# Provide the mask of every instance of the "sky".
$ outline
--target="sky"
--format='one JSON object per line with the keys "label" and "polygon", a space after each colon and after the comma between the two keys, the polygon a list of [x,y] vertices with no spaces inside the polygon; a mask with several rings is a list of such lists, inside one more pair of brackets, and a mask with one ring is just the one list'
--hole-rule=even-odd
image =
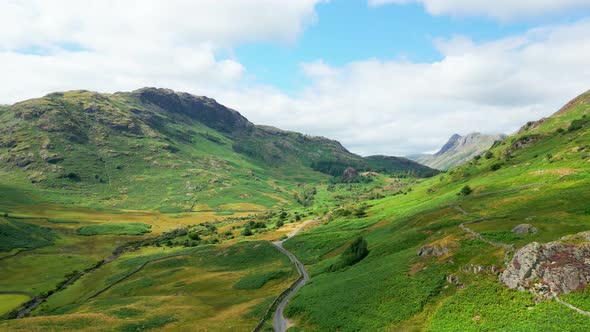
{"label": "sky", "polygon": [[0,103],[8,104],[58,91],[81,89],[103,92],[130,91],[146,86],[162,87],[211,97],[243,114],[252,122],[337,139],[351,151],[363,155],[403,155],[437,151],[453,133],[512,133],[525,123],[552,114],[569,100],[590,88],[590,0],[502,0],[488,1],[454,0],[127,0],[76,1],[72,0],[3,0],[0,4]]}

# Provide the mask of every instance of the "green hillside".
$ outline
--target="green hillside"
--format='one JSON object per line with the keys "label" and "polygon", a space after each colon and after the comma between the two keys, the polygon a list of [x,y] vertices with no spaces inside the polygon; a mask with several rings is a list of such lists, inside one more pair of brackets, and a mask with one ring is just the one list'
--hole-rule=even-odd
{"label": "green hillside", "polygon": [[[265,209],[291,202],[295,184],[324,181],[331,178],[322,172],[337,176],[347,167],[368,168],[363,158],[348,151],[336,141],[252,124],[237,112],[219,104],[213,99],[163,89],[146,88],[127,93],[103,94],[87,91],[56,93],[4,107],[0,115],[0,171],[4,180],[0,184],[22,192],[42,192],[43,201],[84,207],[142,209],[181,212],[222,208],[231,204],[245,204],[246,209]],[[419,170],[418,175],[433,175],[432,171],[416,163],[388,164],[384,171],[402,173]],[[338,165],[327,170],[317,165]]]}
{"label": "green hillside", "polygon": [[[590,123],[586,114],[590,112],[590,93],[586,93],[550,118],[529,123],[517,134],[501,141],[482,157],[429,180],[413,185],[410,193],[368,202],[371,206],[366,217],[354,219],[347,217],[334,219],[288,242],[287,247],[307,265],[312,275],[312,282],[301,290],[287,309],[289,316],[296,319],[301,330],[415,330],[448,331],[513,330],[524,331],[584,331],[590,321],[589,317],[576,312],[552,299],[505,288],[497,276],[506,267],[505,258],[513,255],[510,245],[520,248],[533,241],[544,243],[590,229],[590,210],[587,203],[590,199]],[[337,272],[330,272],[329,266],[336,262],[343,249],[360,235],[368,242],[369,255],[359,263]],[[590,298],[587,291],[580,290],[560,297],[590,311]],[[527,235],[510,232],[516,226],[524,223],[533,225],[539,231]],[[466,185],[471,189],[471,193],[460,195]],[[476,237],[462,226],[479,233],[481,238]]]}
{"label": "green hillside", "polygon": [[[1,115],[3,131],[12,133],[12,140],[2,136],[2,169],[6,176],[0,191],[4,216],[0,218],[0,234],[8,245],[0,251],[0,290],[3,302],[0,330],[80,330],[94,325],[98,331],[122,331],[147,329],[249,331],[262,321],[262,330],[272,330],[273,300],[299,278],[291,259],[269,242],[287,239],[282,246],[299,259],[312,277],[289,301],[284,312],[297,331],[585,331],[590,321],[590,294],[586,286],[590,279],[590,212],[590,92],[580,96],[549,118],[527,123],[517,134],[507,137],[465,164],[440,173],[402,158],[376,156],[363,158],[348,152],[336,141],[253,125],[238,114],[209,100],[165,90],[144,89],[133,92],[104,95],[77,91],[26,102],[49,108],[25,106],[27,120],[22,120],[23,103],[8,107]],[[112,105],[107,121],[88,115],[80,101],[87,99],[104,107]],[[192,104],[221,109],[194,115],[179,105]],[[286,236],[305,226],[293,239]],[[61,128],[46,132],[47,125]]]}

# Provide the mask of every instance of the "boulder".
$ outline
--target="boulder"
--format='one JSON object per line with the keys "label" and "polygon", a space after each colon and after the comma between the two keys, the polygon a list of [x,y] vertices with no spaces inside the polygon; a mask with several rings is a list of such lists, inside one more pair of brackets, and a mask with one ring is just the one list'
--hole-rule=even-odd
{"label": "boulder", "polygon": [[533,226],[529,224],[520,224],[516,226],[510,231],[513,233],[521,235],[532,234],[533,234],[537,233],[538,229]]}
{"label": "boulder", "polygon": [[539,288],[537,284],[541,284],[548,288],[547,296],[558,294],[566,294],[578,289],[583,289],[590,281],[590,242],[581,242],[571,243],[559,241],[552,242],[542,245],[536,242],[528,244],[517,251],[506,269],[500,276],[500,281],[510,288],[521,290]]}
{"label": "boulder", "polygon": [[446,246],[440,245],[429,246],[427,245],[422,247],[418,250],[417,255],[421,257],[436,256],[443,256],[449,254],[449,250]]}
{"label": "boulder", "polygon": [[356,169],[352,168],[353,167],[349,167],[344,170],[342,177],[343,180],[350,180],[356,178],[358,174],[357,173]]}

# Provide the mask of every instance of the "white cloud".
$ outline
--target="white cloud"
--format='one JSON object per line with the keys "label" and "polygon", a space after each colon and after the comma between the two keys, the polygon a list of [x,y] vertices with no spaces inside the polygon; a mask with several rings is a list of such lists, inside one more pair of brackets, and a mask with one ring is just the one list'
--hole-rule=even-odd
{"label": "white cloud", "polygon": [[534,29],[522,35],[485,43],[475,43],[467,38],[459,36],[450,40],[437,40],[436,45],[443,55],[443,60],[432,63],[419,63],[372,60],[353,62],[341,67],[332,67],[322,61],[303,65],[303,69],[313,83],[296,96],[288,96],[275,89],[257,88],[224,94],[222,100],[238,108],[258,123],[267,123],[312,134],[320,134],[337,139],[355,152],[363,154],[404,154],[436,150],[455,132],[465,134],[473,131],[511,133],[527,122],[555,112],[569,99],[590,88],[590,25],[590,21],[582,21],[575,24]]}
{"label": "white cloud", "polygon": [[496,0],[492,1],[480,0],[368,0],[369,6],[378,6],[386,4],[403,4],[418,3],[423,5],[429,13],[433,15],[474,16],[486,16],[503,20],[512,19],[519,17],[537,17],[561,12],[572,11],[582,9],[590,9],[590,2],[587,0]]}
{"label": "white cloud", "polygon": [[232,47],[249,42],[266,41],[286,44],[294,42],[301,34],[306,26],[316,20],[315,5],[322,0],[296,0],[292,1],[274,0],[133,0],[126,1],[112,0],[80,1],[76,0],[7,0],[0,3],[0,70],[3,74],[3,84],[0,90],[0,103],[13,102],[57,90],[78,89],[82,88],[103,91],[129,90],[148,85],[155,85],[206,93],[230,88],[239,82],[245,69],[240,63],[230,57],[221,58],[220,54],[231,54]]}

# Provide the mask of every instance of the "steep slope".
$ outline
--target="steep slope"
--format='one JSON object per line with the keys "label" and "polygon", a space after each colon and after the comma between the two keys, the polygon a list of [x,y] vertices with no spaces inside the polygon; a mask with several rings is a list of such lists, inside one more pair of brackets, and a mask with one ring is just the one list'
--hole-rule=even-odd
{"label": "steep slope", "polygon": [[[367,202],[371,206],[367,216],[359,218],[339,217],[287,242],[284,246],[297,255],[311,273],[312,280],[287,308],[287,316],[298,322],[300,330],[418,330],[441,331],[520,330],[525,331],[552,330],[584,331],[590,323],[590,318],[557,301],[547,290],[574,289],[571,293],[557,295],[562,300],[590,312],[590,293],[586,283],[585,267],[580,265],[588,248],[587,233],[572,238],[568,235],[590,230],[590,210],[587,203],[590,199],[590,92],[579,97],[551,117],[526,124],[520,132],[494,144],[484,158],[476,158],[439,176],[414,184],[403,194]],[[369,244],[369,255],[356,264],[335,272],[329,269],[343,250],[359,236],[363,236]],[[518,285],[530,285],[531,292],[507,288],[513,284],[503,282],[517,272],[526,276],[531,266],[541,271]],[[536,252],[527,250],[534,241],[545,245],[534,248],[552,248],[537,256],[547,260],[534,261]],[[524,228],[537,230],[530,232],[515,231]]]}
{"label": "steep slope", "polygon": [[[3,176],[2,191],[16,190],[38,195],[48,202],[98,207],[146,209],[158,209],[164,212],[173,212],[228,208],[263,209],[292,202],[293,192],[299,183],[316,182],[329,179],[326,170],[317,165],[333,164],[348,167],[368,168],[363,158],[348,151],[335,141],[253,124],[240,114],[211,99],[165,89],[145,88],[130,92],[103,94],[87,91],[73,91],[50,94],[42,98],[29,100],[0,108],[0,171]],[[405,165],[400,169],[393,165],[386,171],[411,170],[421,165]]]}
{"label": "steep slope", "polygon": [[445,170],[455,166],[462,165],[489,148],[497,141],[501,140],[507,136],[502,134],[490,135],[486,135],[479,133],[471,133],[465,136],[454,134],[444,146],[436,153],[432,155],[416,155],[407,157],[422,164],[436,169]]}

